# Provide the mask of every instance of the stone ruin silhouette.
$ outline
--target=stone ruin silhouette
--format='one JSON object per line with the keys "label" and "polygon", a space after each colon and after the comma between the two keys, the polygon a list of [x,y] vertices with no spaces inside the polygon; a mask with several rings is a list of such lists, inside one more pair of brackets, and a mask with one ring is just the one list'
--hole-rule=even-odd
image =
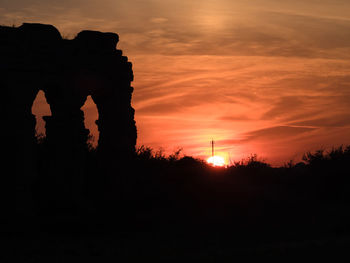
{"label": "stone ruin silhouette", "polygon": [[32,112],[32,105],[39,91],[43,91],[51,110],[52,116],[44,116],[47,142],[50,149],[49,155],[50,162],[56,162],[52,169],[56,169],[58,174],[64,172],[62,166],[68,165],[78,171],[82,162],[87,161],[83,157],[89,133],[84,124],[84,114],[81,109],[90,94],[97,107],[99,117],[96,123],[100,133],[97,150],[97,154],[103,164],[114,161],[128,159],[135,151],[137,133],[134,118],[134,110],[131,105],[133,73],[132,66],[127,57],[122,55],[122,51],[115,48],[119,40],[118,34],[93,31],[82,31],[72,40],[63,39],[59,31],[53,25],[33,24],[25,23],[18,27],[0,26],[0,74],[1,102],[3,109],[3,130],[5,134],[3,145],[7,155],[7,165],[11,166],[17,174],[31,174],[35,169],[35,164],[36,119]]}

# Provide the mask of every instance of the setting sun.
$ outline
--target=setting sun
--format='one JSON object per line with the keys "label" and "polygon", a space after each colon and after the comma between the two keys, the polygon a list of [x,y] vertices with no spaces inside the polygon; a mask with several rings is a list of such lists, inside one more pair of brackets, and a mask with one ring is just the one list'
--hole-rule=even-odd
{"label": "setting sun", "polygon": [[225,164],[225,159],[223,157],[217,156],[213,156],[209,158],[208,158],[207,162],[212,165],[214,166],[223,167]]}

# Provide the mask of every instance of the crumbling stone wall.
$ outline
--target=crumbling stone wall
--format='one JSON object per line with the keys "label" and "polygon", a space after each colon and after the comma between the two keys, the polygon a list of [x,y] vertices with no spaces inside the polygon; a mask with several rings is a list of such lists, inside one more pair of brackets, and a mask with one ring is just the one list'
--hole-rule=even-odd
{"label": "crumbling stone wall", "polygon": [[0,27],[0,75],[1,99],[4,117],[3,123],[8,142],[12,145],[9,149],[9,154],[15,156],[20,163],[29,165],[35,139],[35,129],[36,119],[31,110],[34,101],[39,90],[44,91],[47,101],[50,106],[52,116],[45,116],[47,141],[57,156],[64,155],[67,160],[76,160],[85,146],[89,132],[84,125],[84,115],[81,109],[89,94],[96,104],[100,118],[96,121],[100,134],[98,144],[98,152],[100,156],[118,159],[132,155],[135,150],[137,133],[134,118],[134,110],[131,105],[131,97],[133,90],[131,83],[133,79],[132,65],[116,46],[119,39],[117,34],[92,31],[82,31],[72,40],[63,39],[57,29],[51,25],[33,24],[24,24],[18,27]]}

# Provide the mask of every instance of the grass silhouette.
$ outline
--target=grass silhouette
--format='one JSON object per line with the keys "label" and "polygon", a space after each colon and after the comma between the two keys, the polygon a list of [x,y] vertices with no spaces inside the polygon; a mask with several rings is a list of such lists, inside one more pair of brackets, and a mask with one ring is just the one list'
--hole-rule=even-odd
{"label": "grass silhouette", "polygon": [[[181,149],[168,156],[161,151],[154,151],[151,147],[141,146],[136,150],[134,158],[128,163],[115,166],[115,170],[104,173],[99,169],[98,150],[87,143],[84,176],[77,188],[63,189],[62,184],[48,174],[50,163],[49,152],[45,137],[39,135],[37,141],[38,160],[38,176],[31,185],[30,191],[33,197],[30,211],[14,213],[6,229],[22,229],[22,233],[47,233],[52,238],[65,233],[74,244],[71,249],[75,251],[79,247],[76,234],[83,235],[85,240],[94,244],[95,248],[104,260],[111,259],[107,252],[102,252],[106,238],[114,241],[107,246],[119,246],[121,241],[129,243],[120,249],[132,254],[136,251],[144,251],[139,255],[127,256],[137,261],[141,258],[167,258],[168,252],[173,253],[171,259],[203,259],[218,258],[218,250],[226,260],[240,254],[256,259],[269,254],[286,256],[291,250],[295,258],[304,255],[330,255],[334,253],[345,256],[349,233],[350,175],[350,146],[341,146],[328,151],[319,151],[304,153],[303,162],[295,164],[290,162],[281,167],[273,167],[255,155],[224,168],[210,166],[205,161],[181,154]],[[155,252],[154,246],[162,246],[162,251]],[[35,256],[35,249],[28,252],[31,258]],[[165,245],[160,240],[174,243]],[[89,258],[91,254],[80,252]],[[63,247],[71,246],[64,242]],[[333,243],[329,240],[342,243]]]}

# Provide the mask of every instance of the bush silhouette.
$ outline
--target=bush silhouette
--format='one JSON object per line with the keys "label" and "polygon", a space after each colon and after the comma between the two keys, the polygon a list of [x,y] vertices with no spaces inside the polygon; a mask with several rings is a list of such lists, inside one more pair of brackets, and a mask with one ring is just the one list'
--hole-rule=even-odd
{"label": "bush silhouette", "polygon": [[[37,135],[39,177],[32,184],[34,215],[19,216],[23,219],[40,222],[50,220],[50,231],[63,224],[62,217],[66,222],[65,231],[75,232],[77,224],[90,231],[103,231],[104,234],[125,231],[158,231],[165,234],[171,231],[177,233],[195,233],[196,242],[201,242],[199,233],[231,233],[228,240],[235,239],[235,246],[239,246],[248,236],[255,238],[263,237],[272,240],[290,239],[295,240],[312,237],[317,233],[333,235],[340,229],[345,236],[348,232],[348,222],[350,214],[347,208],[350,204],[349,147],[340,146],[327,151],[318,151],[305,153],[303,163],[290,163],[282,167],[273,167],[260,158],[255,154],[226,168],[218,168],[208,165],[205,161],[181,154],[180,149],[167,156],[162,150],[155,151],[151,147],[141,146],[137,149],[132,160],[121,169],[117,165],[113,171],[101,172],[96,149],[86,146],[87,160],[83,179],[80,185],[82,190],[72,195],[62,192],[61,185],[50,179],[50,150],[43,135]],[[66,208],[71,203],[75,204],[71,209]]]}
{"label": "bush silhouette", "polygon": [[262,169],[271,167],[270,165],[263,160],[258,158],[257,154],[253,154],[246,159],[244,159],[238,162],[234,162],[234,165],[232,165],[236,168],[240,168],[257,169]]}

